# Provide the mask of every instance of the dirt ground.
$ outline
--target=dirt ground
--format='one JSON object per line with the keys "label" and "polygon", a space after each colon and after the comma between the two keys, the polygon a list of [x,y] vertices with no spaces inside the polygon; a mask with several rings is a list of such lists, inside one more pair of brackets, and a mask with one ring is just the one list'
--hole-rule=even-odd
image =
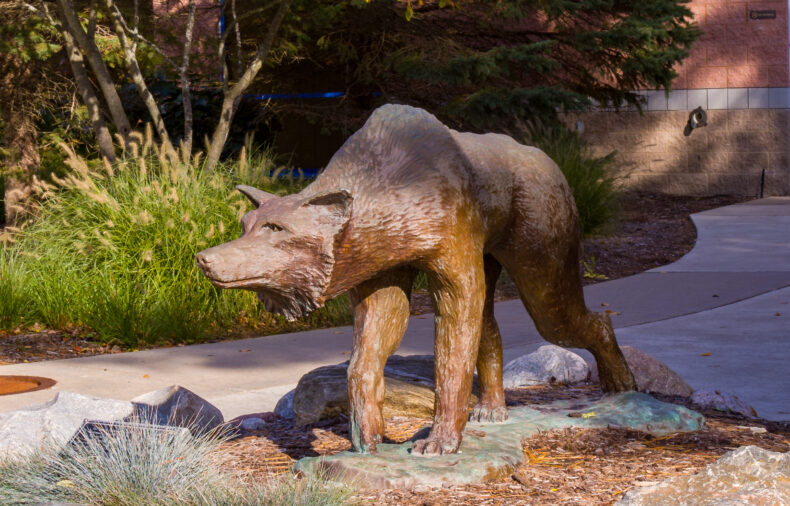
{"label": "dirt ground", "polygon": [[[702,411],[707,418],[706,427],[698,432],[673,434],[661,437],[622,428],[596,429],[563,429],[543,432],[522,441],[525,462],[505,477],[486,484],[432,489],[424,487],[408,490],[359,491],[354,499],[362,504],[442,505],[581,504],[611,504],[631,488],[651,485],[673,476],[693,474],[728,451],[744,445],[756,445],[772,451],[790,452],[790,425],[758,419],[748,419],[712,411]],[[269,422],[263,430],[249,432],[223,445],[217,455],[225,467],[247,479],[258,481],[273,475],[287,473],[295,460],[305,456],[329,455],[350,449],[347,418],[343,417],[299,428],[271,413],[257,414]],[[531,387],[508,390],[506,396],[509,405],[540,404],[563,398],[573,398],[600,391],[596,384],[575,387],[559,386]],[[385,442],[404,442],[429,423],[428,419],[399,418],[386,421]],[[689,405],[687,399],[660,397],[666,401]]]}
{"label": "dirt ground", "polygon": [[[688,215],[701,211],[748,200],[750,198],[730,196],[694,197],[636,192],[623,194],[621,202],[621,218],[616,226],[605,235],[587,238],[583,243],[584,253],[580,269],[585,284],[624,277],[677,260],[691,249],[696,239],[696,231]],[[84,329],[77,328],[64,332],[34,326],[23,333],[11,333],[0,331],[0,365],[121,352],[117,346],[104,346],[89,339]],[[420,314],[434,312],[429,294],[423,292],[412,294],[412,314]],[[518,298],[516,288],[504,274],[497,287],[497,301]],[[247,336],[229,335],[230,339]]]}

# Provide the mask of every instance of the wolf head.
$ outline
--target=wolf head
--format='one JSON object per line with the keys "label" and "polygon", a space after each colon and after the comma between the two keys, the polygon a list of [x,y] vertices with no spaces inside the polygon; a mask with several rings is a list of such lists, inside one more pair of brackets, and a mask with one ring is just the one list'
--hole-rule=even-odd
{"label": "wolf head", "polygon": [[340,189],[306,195],[298,194],[281,197],[247,186],[237,186],[258,207],[242,218],[243,233],[240,238],[205,250],[195,255],[198,265],[215,286],[222,288],[237,288],[255,291],[268,311],[281,314],[291,321],[304,316],[323,305],[334,264],[335,247],[350,218],[352,198],[347,190]]}

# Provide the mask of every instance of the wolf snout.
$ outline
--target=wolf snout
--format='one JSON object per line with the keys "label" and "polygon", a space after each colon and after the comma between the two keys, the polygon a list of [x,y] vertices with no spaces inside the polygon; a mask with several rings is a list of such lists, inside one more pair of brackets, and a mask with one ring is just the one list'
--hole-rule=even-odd
{"label": "wolf snout", "polygon": [[200,268],[205,272],[207,272],[211,265],[216,262],[216,256],[211,253],[206,251],[203,251],[196,254],[196,260]]}

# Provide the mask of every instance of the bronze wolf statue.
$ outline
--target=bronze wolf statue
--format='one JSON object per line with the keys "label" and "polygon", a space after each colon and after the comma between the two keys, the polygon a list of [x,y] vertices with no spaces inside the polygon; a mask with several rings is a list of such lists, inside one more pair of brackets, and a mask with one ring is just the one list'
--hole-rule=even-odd
{"label": "bronze wolf statue", "polygon": [[417,271],[426,272],[435,304],[436,397],[434,423],[428,438],[415,442],[413,454],[433,455],[457,452],[469,414],[467,407],[476,366],[482,394],[471,416],[473,420],[496,422],[507,418],[503,388],[501,338],[494,316],[493,291],[502,267],[506,268],[541,336],[559,346],[587,348],[596,358],[604,391],[635,390],[635,381],[618,346],[608,315],[590,312],[585,305],[579,271],[579,222],[571,190],[556,164],[539,149],[522,145],[506,135],[461,133],[448,128],[424,110],[400,105],[387,105],[375,110],[364,126],[347,140],[315,181],[298,194],[280,197],[249,187],[239,187],[258,207],[242,217],[243,236],[197,254],[197,262],[216,287],[255,290],[268,309],[292,319],[304,316],[330,299],[348,290],[354,310],[353,352],[348,373],[352,444],[359,451],[374,451],[383,434],[384,362],[399,346],[408,322],[410,289]]}

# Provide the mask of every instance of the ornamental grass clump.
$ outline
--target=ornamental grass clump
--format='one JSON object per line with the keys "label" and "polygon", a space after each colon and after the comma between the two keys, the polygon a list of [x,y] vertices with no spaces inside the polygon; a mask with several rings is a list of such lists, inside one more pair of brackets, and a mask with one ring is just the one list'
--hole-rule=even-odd
{"label": "ornamental grass clump", "polygon": [[306,505],[345,504],[353,491],[350,487],[333,484],[321,476],[298,479],[290,475],[250,483],[224,468],[220,445],[232,435],[221,430],[196,436],[188,429],[161,430],[144,423],[135,423],[111,430],[102,430],[88,434],[77,443],[56,451],[40,451],[33,455],[0,462],[0,504],[37,504],[53,502],[123,506],[130,505],[276,505],[283,504]]}
{"label": "ornamental grass clump", "polygon": [[41,198],[22,229],[5,234],[6,243],[0,255],[0,294],[6,302],[0,310],[0,328],[11,329],[36,322],[55,329],[83,327],[93,330],[100,341],[133,348],[156,344],[197,342],[242,326],[266,333],[349,322],[347,301],[333,301],[297,325],[288,325],[282,318],[266,313],[252,292],[216,290],[202,274],[193,257],[198,251],[240,236],[239,219],[251,208],[245,198],[233,188],[237,183],[252,184],[279,195],[300,190],[306,184],[298,178],[267,177],[273,163],[265,153],[251,156],[244,153],[238,162],[223,165],[211,173],[201,171],[199,159],[174,160],[163,156],[151,145],[150,136],[139,153],[132,153],[114,165],[87,162],[63,145],[71,171],[65,178],[35,184]]}

